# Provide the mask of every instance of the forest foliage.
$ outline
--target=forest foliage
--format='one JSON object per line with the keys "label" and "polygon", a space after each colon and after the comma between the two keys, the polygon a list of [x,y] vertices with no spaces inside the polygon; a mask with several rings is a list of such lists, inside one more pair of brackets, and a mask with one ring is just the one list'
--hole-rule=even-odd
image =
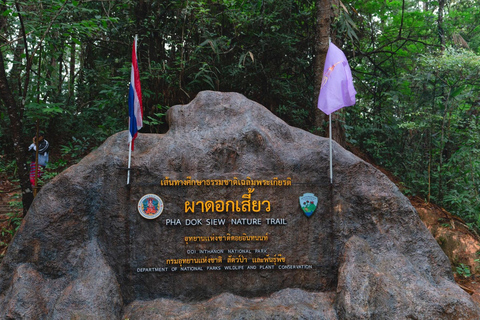
{"label": "forest foliage", "polygon": [[[314,72],[316,9],[314,0],[185,0],[181,1],[109,0],[98,1],[86,0],[0,0],[0,55],[8,86],[15,104],[2,94],[0,101],[0,167],[15,173],[14,152],[15,139],[10,128],[21,123],[22,138],[27,146],[34,134],[37,120],[53,146],[51,171],[59,170],[79,159],[113,133],[127,129],[127,97],[133,35],[138,34],[138,54],[143,97],[145,132],[159,133],[168,130],[163,114],[173,105],[187,103],[201,90],[236,91],[262,104],[290,124],[314,132]],[[474,226],[480,226],[480,82],[480,0],[423,1],[401,0],[348,1],[331,1],[337,15],[331,27],[333,41],[342,48],[349,60],[358,94],[356,105],[342,110],[343,125],[348,143],[357,146],[403,181],[406,193],[417,195],[445,207]]]}

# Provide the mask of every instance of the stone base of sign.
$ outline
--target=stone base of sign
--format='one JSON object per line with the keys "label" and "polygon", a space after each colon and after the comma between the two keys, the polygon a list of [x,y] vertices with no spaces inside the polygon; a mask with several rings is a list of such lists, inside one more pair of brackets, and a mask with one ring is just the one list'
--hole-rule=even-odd
{"label": "stone base of sign", "polygon": [[127,132],[118,133],[76,165],[62,172],[38,194],[0,266],[0,319],[343,319],[480,319],[480,309],[454,281],[449,261],[420,219],[408,200],[381,172],[334,143],[333,154],[334,183],[330,186],[328,140],[287,125],[262,106],[237,93],[200,92],[190,104],[172,107],[167,113],[170,129],[166,134],[138,134],[132,159],[131,184],[126,186],[126,168],[128,155]]}
{"label": "stone base of sign", "polygon": [[307,292],[300,289],[284,289],[266,298],[246,298],[227,293],[222,294],[207,301],[195,303],[186,303],[174,300],[160,299],[149,301],[135,301],[126,308],[123,318],[135,319],[226,319],[315,319],[334,320],[338,319],[333,303],[335,297],[335,293]]}

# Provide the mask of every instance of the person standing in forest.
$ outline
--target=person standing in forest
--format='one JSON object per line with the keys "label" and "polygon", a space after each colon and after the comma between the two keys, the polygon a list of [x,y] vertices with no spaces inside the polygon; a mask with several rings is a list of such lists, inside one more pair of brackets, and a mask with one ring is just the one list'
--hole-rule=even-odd
{"label": "person standing in forest", "polygon": [[[37,171],[38,169],[37,178],[41,177],[42,173],[43,173],[43,169],[49,161],[49,157],[48,152],[50,146],[48,142],[44,137],[44,133],[40,132],[38,136],[38,144],[36,142],[36,137],[33,137],[33,143],[30,145],[28,150],[32,153],[32,157],[30,165],[30,181],[33,187],[35,184],[35,171]],[[38,168],[36,168],[37,146],[38,145]]]}

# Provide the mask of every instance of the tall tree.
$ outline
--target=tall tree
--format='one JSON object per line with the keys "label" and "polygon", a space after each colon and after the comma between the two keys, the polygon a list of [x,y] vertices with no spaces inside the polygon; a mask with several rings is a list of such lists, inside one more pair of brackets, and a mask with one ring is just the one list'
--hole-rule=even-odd
{"label": "tall tree", "polygon": [[[11,135],[14,148],[13,147],[18,170],[18,175],[22,191],[22,196],[23,212],[25,214],[33,200],[33,191],[29,179],[29,171],[27,167],[26,152],[24,145],[23,126],[23,116],[24,110],[21,101],[19,105],[16,100],[8,80],[5,68],[4,54],[1,47],[8,45],[8,38],[0,37],[0,95],[6,108],[10,122]],[[7,20],[4,15],[0,15],[0,29],[7,35]],[[0,12],[6,12],[6,5],[4,1],[0,6]],[[21,47],[21,43],[17,43],[17,48]],[[21,38],[26,35],[21,33]],[[12,80],[19,81],[16,78]]]}
{"label": "tall tree", "polygon": [[442,53],[445,49],[446,40],[445,42],[444,18],[444,13],[446,0],[439,0],[438,3],[438,16],[437,20],[438,28],[439,41],[441,46],[441,49]]}

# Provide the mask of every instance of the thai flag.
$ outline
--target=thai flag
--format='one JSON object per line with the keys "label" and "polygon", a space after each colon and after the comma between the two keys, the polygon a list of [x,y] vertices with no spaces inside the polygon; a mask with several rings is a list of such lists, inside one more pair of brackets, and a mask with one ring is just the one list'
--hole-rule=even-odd
{"label": "thai flag", "polygon": [[137,136],[137,132],[142,128],[143,124],[143,113],[142,98],[140,81],[138,65],[137,60],[137,54],[136,50],[137,46],[137,35],[135,37],[132,49],[132,61],[131,78],[130,85],[128,102],[129,108],[129,144],[131,141],[131,150],[134,150],[134,141]]}

